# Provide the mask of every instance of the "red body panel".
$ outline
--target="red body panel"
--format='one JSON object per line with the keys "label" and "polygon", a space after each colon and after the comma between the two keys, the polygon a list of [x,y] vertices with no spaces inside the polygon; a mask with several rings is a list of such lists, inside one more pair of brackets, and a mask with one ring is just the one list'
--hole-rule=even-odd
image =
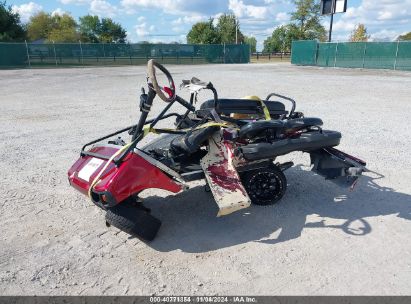
{"label": "red body panel", "polygon": [[[171,192],[176,193],[182,190],[183,186],[171,178],[158,168],[137,154],[130,152],[121,164],[117,168],[113,163],[109,165],[101,176],[99,182],[93,187],[93,192],[98,193],[109,193],[117,204],[131,195],[138,193],[149,188],[157,188],[167,190]],[[103,160],[102,164],[91,174],[88,181],[79,177],[79,173],[88,163],[94,157],[90,156],[85,156],[79,158],[68,171],[68,175],[70,184],[79,191],[87,195],[90,185],[108,160]],[[96,146],[89,151],[110,157],[120,149],[120,146]]]}

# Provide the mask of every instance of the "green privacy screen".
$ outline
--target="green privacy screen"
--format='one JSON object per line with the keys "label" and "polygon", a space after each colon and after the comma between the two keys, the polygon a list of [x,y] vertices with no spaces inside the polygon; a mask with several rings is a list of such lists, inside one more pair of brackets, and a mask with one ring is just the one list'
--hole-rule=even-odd
{"label": "green privacy screen", "polygon": [[213,63],[248,63],[250,60],[250,50],[249,45],[201,45],[179,44],[86,44],[82,43],[66,44],[36,44],[14,43],[0,43],[0,67],[6,68],[11,67],[62,66],[68,66],[87,65],[91,66],[100,65],[128,65],[145,64],[149,58],[153,58],[163,63],[184,64]]}
{"label": "green privacy screen", "polygon": [[[315,65],[325,67],[363,68],[411,70],[411,41],[391,42],[355,42],[333,43],[319,43],[315,41],[293,41],[292,48],[292,63],[299,65]],[[308,58],[315,58],[310,64]]]}
{"label": "green privacy screen", "polygon": [[292,41],[291,62],[292,64],[303,65],[315,65],[316,60],[317,42],[315,41],[308,40],[304,41]]}

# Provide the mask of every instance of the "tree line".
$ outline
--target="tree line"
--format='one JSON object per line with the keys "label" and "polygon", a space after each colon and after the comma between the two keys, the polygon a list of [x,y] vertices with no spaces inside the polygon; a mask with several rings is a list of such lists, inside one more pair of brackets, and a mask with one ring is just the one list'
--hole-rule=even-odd
{"label": "tree line", "polygon": [[81,17],[76,21],[71,15],[66,13],[61,14],[52,14],[41,11],[30,18],[27,24],[21,22],[19,14],[13,11],[12,7],[7,5],[5,1],[0,3],[0,42],[14,42],[43,40],[46,42],[72,42],[111,43],[126,43],[126,31],[120,24],[115,22],[110,18],[100,18],[97,16],[88,15]]}
{"label": "tree line", "polygon": [[[270,36],[265,39],[263,45],[263,52],[269,53],[278,52],[290,52],[291,48],[291,44],[293,40],[313,40],[326,41],[328,32],[321,23],[322,18],[319,1],[313,0],[293,0],[296,9],[290,15],[290,23],[276,27]],[[193,25],[187,36],[188,43],[243,43],[250,44],[252,53],[256,51],[256,38],[251,36],[246,36],[241,32],[238,19],[232,14],[224,14],[216,20],[211,18],[205,22],[199,22]],[[370,37],[367,33],[366,25],[360,23],[356,25],[349,37],[349,41],[354,42],[368,41]],[[411,32],[397,37],[397,40],[411,40]],[[237,42],[236,39],[236,29],[237,31]]]}
{"label": "tree line", "polygon": [[194,44],[233,44],[240,43],[249,44],[252,52],[256,51],[257,42],[255,37],[246,37],[241,31],[239,27],[239,22],[234,14],[222,14],[216,21],[211,17],[208,21],[198,22],[192,26],[186,37],[187,39],[187,43]]}
{"label": "tree line", "polygon": [[[13,11],[11,6],[7,6],[6,2],[0,2],[0,42],[20,42],[25,40],[34,41],[42,39],[47,42],[76,42],[80,41],[94,43],[125,43],[127,38],[126,31],[120,24],[115,22],[110,18],[100,18],[96,16],[88,15],[81,17],[76,21],[70,14],[64,13],[60,15],[40,12],[30,18],[27,24],[21,22],[19,14]],[[290,22],[275,28],[270,36],[264,40],[263,52],[290,52],[292,40],[314,40],[325,41],[327,37],[327,32],[321,22],[320,6],[316,0],[293,0],[296,9],[290,15]],[[206,21],[195,23],[187,34],[187,43],[198,44],[229,44],[242,43],[250,45],[252,52],[256,52],[257,41],[255,37],[244,35],[241,31],[239,22],[234,14],[223,14],[216,19],[212,18]],[[357,24],[349,37],[349,41],[367,41],[370,37],[364,24]],[[411,32],[397,37],[398,40],[411,40]]]}
{"label": "tree line", "polygon": [[[278,26],[271,35],[264,40],[264,47],[263,52],[290,52],[292,40],[296,40],[317,39],[321,41],[325,41],[327,32],[320,22],[321,21],[320,6],[315,0],[293,0],[297,10],[291,13],[290,24]],[[247,37],[241,32],[238,19],[232,14],[223,14],[218,18],[215,26],[215,20],[211,18],[205,22],[199,22],[195,24],[187,35],[187,43],[243,43],[250,44],[252,53],[256,51],[256,38],[251,36]]]}

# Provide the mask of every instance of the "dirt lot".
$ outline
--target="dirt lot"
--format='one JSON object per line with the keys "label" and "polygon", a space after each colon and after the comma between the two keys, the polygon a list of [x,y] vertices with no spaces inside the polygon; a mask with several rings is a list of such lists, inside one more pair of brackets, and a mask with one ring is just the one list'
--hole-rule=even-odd
{"label": "dirt lot", "polygon": [[[255,207],[216,219],[217,208],[210,193],[206,193],[201,183],[193,184],[189,191],[173,196],[159,191],[146,192],[146,203],[164,223],[154,243],[145,244],[113,228],[106,228],[102,211],[68,185],[66,172],[77,157],[82,144],[101,135],[131,124],[136,121],[139,89],[145,78],[145,67],[86,68],[0,71],[0,132],[1,136],[0,171],[0,295],[129,294],[137,295],[164,294],[283,294],[350,295],[411,294],[411,163],[410,152],[411,74],[403,72],[309,68],[278,64],[241,65],[168,66],[177,82],[192,76],[213,82],[223,97],[239,97],[252,94],[264,96],[273,91],[294,97],[298,102],[298,109],[310,116],[318,116],[324,120],[325,128],[339,130],[343,135],[341,149],[366,160],[369,168],[382,175],[367,174],[353,192],[347,191],[309,172],[309,156],[295,152],[282,160],[292,159],[296,165],[286,172],[289,185],[286,195],[279,204],[269,208]],[[157,99],[154,110],[159,111],[165,104]]]}

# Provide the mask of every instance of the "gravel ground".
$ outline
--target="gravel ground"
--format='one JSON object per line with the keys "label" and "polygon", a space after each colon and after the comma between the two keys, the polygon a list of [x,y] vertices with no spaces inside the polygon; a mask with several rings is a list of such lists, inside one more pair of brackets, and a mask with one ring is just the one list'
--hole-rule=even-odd
{"label": "gravel ground", "polygon": [[[279,204],[271,207],[253,207],[222,218],[216,218],[217,208],[210,193],[205,192],[202,183],[194,183],[189,191],[176,195],[155,191],[145,191],[146,203],[163,223],[157,238],[151,243],[145,244],[113,228],[106,228],[102,211],[68,185],[66,171],[77,158],[82,144],[101,135],[131,124],[136,121],[139,89],[145,78],[145,67],[81,68],[64,69],[0,70],[1,109],[0,114],[1,149],[0,154],[0,295],[62,295],[71,294],[94,295],[208,294],[297,295],[307,294],[324,295],[411,295],[411,168],[409,125],[411,85],[411,74],[404,72],[297,67],[279,63],[275,64],[241,65],[168,66],[177,82],[192,76],[212,81],[222,97],[239,97],[252,94],[264,96],[273,91],[293,97],[298,101],[297,109],[309,116],[322,117],[325,128],[342,131],[341,149],[368,161],[368,168],[381,174],[367,173],[353,192],[345,190],[309,172],[309,156],[296,152],[281,159],[294,161],[296,165],[286,172],[289,185],[286,195]],[[157,113],[165,104],[157,98],[154,109]]]}

